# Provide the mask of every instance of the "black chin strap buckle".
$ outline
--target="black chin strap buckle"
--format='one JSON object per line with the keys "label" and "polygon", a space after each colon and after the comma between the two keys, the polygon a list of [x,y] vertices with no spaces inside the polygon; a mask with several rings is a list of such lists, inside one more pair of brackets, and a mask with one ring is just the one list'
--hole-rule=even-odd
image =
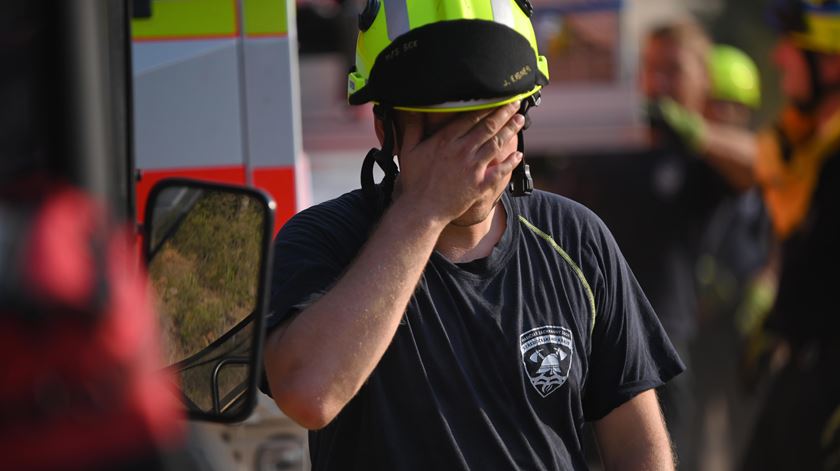
{"label": "black chin strap buckle", "polygon": [[529,166],[525,163],[524,154],[525,149],[524,144],[524,135],[523,131],[530,125],[530,120],[527,115],[528,110],[532,107],[538,106],[541,100],[540,93],[538,92],[522,100],[520,109],[518,113],[523,115],[526,119],[526,123],[518,134],[518,141],[517,150],[523,153],[523,158],[512,173],[508,189],[512,196],[516,197],[529,195],[533,192],[534,186]]}
{"label": "black chin strap buckle", "polygon": [[530,195],[533,191],[533,180],[531,176],[529,166],[523,161],[514,169],[509,186],[509,190],[514,197]]}
{"label": "black chin strap buckle", "polygon": [[[372,148],[367,154],[364,160],[361,173],[362,190],[367,198],[376,204],[381,212],[389,204],[395,181],[399,172],[398,167],[394,160],[394,134],[395,130],[391,106],[383,106],[375,111],[381,113],[385,135],[382,149]],[[374,162],[382,169],[385,175],[379,188],[375,185],[373,174],[373,166]]]}
{"label": "black chin strap buckle", "polygon": [[[361,174],[362,189],[365,195],[369,200],[375,202],[382,210],[390,202],[390,198],[396,178],[399,173],[398,167],[393,160],[393,155],[384,149],[371,148],[367,154],[363,162]],[[375,162],[385,173],[379,189],[374,181],[373,168]]]}

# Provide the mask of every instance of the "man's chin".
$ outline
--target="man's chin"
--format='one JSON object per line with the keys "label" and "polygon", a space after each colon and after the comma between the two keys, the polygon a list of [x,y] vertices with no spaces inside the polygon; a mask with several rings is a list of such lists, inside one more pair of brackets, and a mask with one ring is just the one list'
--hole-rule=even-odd
{"label": "man's chin", "polygon": [[456,227],[469,227],[486,221],[493,213],[494,208],[496,208],[500,201],[501,197],[498,197],[493,203],[488,206],[482,205],[475,205],[459,217],[453,220],[450,224]]}
{"label": "man's chin", "polygon": [[452,221],[450,225],[463,228],[473,226],[482,222],[486,220],[489,216],[488,212],[474,214],[470,211],[460,217]]}

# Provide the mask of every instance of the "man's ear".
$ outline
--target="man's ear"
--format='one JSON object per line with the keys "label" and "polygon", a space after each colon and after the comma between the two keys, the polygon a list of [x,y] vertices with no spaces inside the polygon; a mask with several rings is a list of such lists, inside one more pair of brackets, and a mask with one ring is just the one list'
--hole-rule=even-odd
{"label": "man's ear", "polygon": [[[379,117],[375,115],[374,118],[374,130],[380,145],[380,147],[384,145],[384,141],[385,131],[384,124],[383,120]],[[401,142],[399,133],[392,129],[390,132],[395,132],[394,141],[394,150],[395,155],[399,155],[399,151],[401,146]],[[396,121],[393,125],[397,126]]]}

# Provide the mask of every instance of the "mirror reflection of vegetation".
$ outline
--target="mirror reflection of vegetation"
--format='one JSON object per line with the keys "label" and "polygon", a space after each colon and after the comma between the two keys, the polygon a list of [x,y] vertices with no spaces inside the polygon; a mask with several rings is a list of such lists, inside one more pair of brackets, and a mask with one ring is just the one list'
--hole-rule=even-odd
{"label": "mirror reflection of vegetation", "polygon": [[[258,277],[265,215],[260,204],[248,195],[192,188],[174,187],[163,190],[155,202],[149,271],[158,296],[166,360],[173,364],[195,355],[245,319],[256,308]],[[226,352],[246,355],[250,345],[239,345],[239,348],[225,348]],[[244,339],[248,332],[240,332],[236,337]],[[186,394],[188,386],[185,381],[182,385]],[[214,352],[212,356],[217,358],[221,352]]]}

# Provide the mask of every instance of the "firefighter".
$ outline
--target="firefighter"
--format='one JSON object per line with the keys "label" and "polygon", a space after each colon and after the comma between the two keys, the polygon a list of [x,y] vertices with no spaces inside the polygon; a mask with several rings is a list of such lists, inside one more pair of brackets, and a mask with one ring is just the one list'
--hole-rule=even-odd
{"label": "firefighter", "polygon": [[788,103],[776,124],[759,136],[759,157],[756,163],[756,175],[769,211],[775,232],[781,243],[780,277],[776,301],[765,325],[766,329],[780,338],[780,348],[788,352],[788,361],[771,383],[745,459],[745,469],[838,469],[836,457],[832,464],[829,438],[837,424],[831,420],[840,401],[840,324],[834,292],[840,279],[836,268],[840,260],[840,157],[840,6],[837,1],[778,0],[772,3],[773,25],[780,35],[772,56],[780,69],[782,92]]}
{"label": "firefighter", "polygon": [[752,133],[744,131],[743,126],[715,119],[705,119],[710,96],[713,90],[713,78],[709,67],[713,49],[707,34],[693,20],[684,19],[653,28],[648,34],[643,51],[641,84],[642,92],[650,105],[652,118],[665,127],[690,151],[701,157],[737,191],[744,191],[754,186],[753,167],[756,151],[756,143]]}
{"label": "firefighter", "polygon": [[695,21],[687,18],[666,23],[654,28],[647,34],[642,52],[641,91],[647,100],[651,125],[652,149],[644,158],[625,164],[627,171],[619,173],[621,181],[605,183],[602,198],[625,213],[613,222],[608,219],[626,256],[670,337],[688,367],[688,372],[658,390],[664,413],[682,469],[692,470],[697,464],[695,430],[697,403],[690,350],[697,337],[698,303],[696,268],[707,229],[718,212],[750,187],[756,146],[754,135],[741,127],[708,119],[704,114],[712,92],[713,79],[710,67],[712,44],[705,32]]}
{"label": "firefighter", "polygon": [[[772,271],[767,269],[772,239],[768,218],[759,191],[754,188],[724,202],[716,209],[703,233],[697,266],[699,310],[698,333],[691,349],[698,401],[697,440],[701,447],[700,456],[716,454],[732,467],[744,448],[744,442],[755,412],[752,400],[745,400],[741,386],[738,358],[742,350],[742,334],[737,327],[741,325],[739,314],[767,308],[766,302],[755,294],[774,287]],[[730,45],[715,45],[711,51],[709,65],[711,84],[710,97],[705,106],[704,118],[710,122],[739,127],[748,132],[761,102],[760,78],[757,66],[746,53]]]}
{"label": "firefighter", "polygon": [[[313,469],[585,469],[582,446],[584,422],[593,422],[607,468],[673,469],[673,459],[654,390],[684,369],[607,228],[590,211],[564,198],[533,189],[523,157],[525,116],[548,81],[546,60],[537,52],[529,1],[451,0],[432,3],[390,1],[370,1],[360,18],[355,70],[348,75],[350,104],[377,103],[374,125],[383,147],[368,154],[362,169],[362,188],[298,214],[282,228],[276,239],[270,329],[264,353],[268,387],[280,409],[309,430]],[[371,173],[374,163],[384,168],[385,180],[376,186]]]}

